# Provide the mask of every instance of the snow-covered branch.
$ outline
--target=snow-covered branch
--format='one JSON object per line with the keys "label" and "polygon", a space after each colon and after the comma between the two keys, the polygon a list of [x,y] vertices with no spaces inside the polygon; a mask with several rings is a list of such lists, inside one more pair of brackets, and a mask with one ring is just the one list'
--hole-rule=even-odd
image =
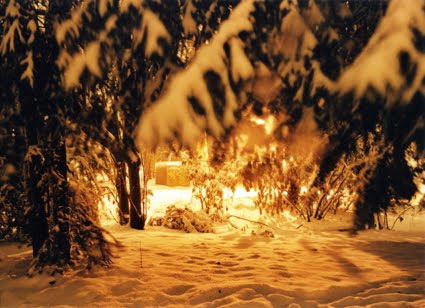
{"label": "snow-covered branch", "polygon": [[353,92],[357,98],[363,97],[369,89],[373,89],[383,96],[388,96],[388,104],[393,104],[395,99],[402,103],[408,103],[418,90],[425,95],[425,86],[423,82],[425,75],[425,52],[423,44],[425,33],[425,19],[424,2],[420,0],[392,0],[387,11],[367,45],[352,65],[346,69],[339,80],[338,85],[342,93]]}
{"label": "snow-covered branch", "polygon": [[[243,43],[237,36],[243,31],[253,31],[253,25],[249,15],[254,11],[254,1],[244,1],[237,6],[230,15],[229,19],[222,23],[218,31],[210,42],[201,47],[192,61],[186,69],[176,74],[170,82],[167,90],[154,105],[143,114],[135,131],[136,143],[139,147],[154,147],[160,143],[176,139],[185,145],[193,145],[199,137],[205,131],[215,136],[220,136],[235,124],[236,120],[234,113],[238,107],[237,95],[232,89],[229,78],[248,79],[253,76],[254,70],[243,49]],[[231,60],[226,58],[224,47],[229,42]],[[232,63],[231,68],[227,64],[228,59]]]}
{"label": "snow-covered branch", "polygon": [[[114,48],[116,42],[122,41],[122,37],[118,37],[123,29],[119,29],[121,25],[126,24],[130,14],[137,12],[140,23],[137,25],[129,26],[133,39],[133,49],[143,46],[143,54],[139,56],[148,58],[155,54],[162,56],[165,53],[164,46],[161,41],[169,43],[170,39],[170,35],[162,22],[156,14],[148,8],[140,1],[122,1],[119,11],[108,10],[112,2],[108,0],[103,0],[98,6],[98,12],[90,12],[90,7],[88,3],[84,3],[72,13],[71,18],[61,23],[56,30],[56,39],[58,43],[62,45],[66,43],[66,38],[71,37],[76,41],[79,37],[86,16],[98,13],[100,17],[104,19],[104,24],[102,30],[94,34],[94,39],[86,43],[82,43],[83,48],[71,54],[64,47],[60,53],[57,61],[58,67],[64,71],[64,82],[65,88],[70,89],[80,85],[80,79],[85,69],[91,74],[99,78],[105,75],[101,66],[102,60],[118,53]],[[117,48],[124,48],[124,46],[120,46]]]}

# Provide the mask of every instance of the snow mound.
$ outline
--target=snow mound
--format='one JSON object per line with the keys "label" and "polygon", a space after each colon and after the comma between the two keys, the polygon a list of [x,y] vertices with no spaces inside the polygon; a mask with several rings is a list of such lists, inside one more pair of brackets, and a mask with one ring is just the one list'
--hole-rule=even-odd
{"label": "snow mound", "polygon": [[212,225],[212,221],[207,215],[200,212],[196,213],[191,210],[187,208],[179,208],[174,205],[170,205],[166,210],[165,216],[161,217],[151,218],[149,221],[149,225],[154,226],[163,226],[167,228],[172,229],[182,230],[188,233],[199,232],[205,233],[214,232]]}

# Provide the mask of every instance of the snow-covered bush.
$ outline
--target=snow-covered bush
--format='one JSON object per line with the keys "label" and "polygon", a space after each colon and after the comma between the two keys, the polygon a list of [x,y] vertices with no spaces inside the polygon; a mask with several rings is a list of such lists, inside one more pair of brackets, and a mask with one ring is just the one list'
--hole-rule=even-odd
{"label": "snow-covered bush", "polygon": [[154,217],[149,220],[149,224],[153,226],[163,226],[172,229],[182,230],[188,233],[196,232],[207,233],[214,232],[212,225],[212,221],[210,217],[203,212],[195,213],[191,209],[185,208],[179,208],[174,205],[170,205],[172,206],[167,207],[166,212],[164,217]]}
{"label": "snow-covered bush", "polygon": [[225,191],[230,191],[232,200],[237,185],[241,182],[241,180],[239,172],[243,164],[243,162],[235,157],[232,159],[227,158],[219,164],[214,159],[220,150],[212,148],[212,159],[207,159],[197,155],[198,154],[191,155],[187,153],[183,153],[184,165],[188,172],[190,180],[192,184],[192,196],[200,201],[202,209],[205,210],[207,214],[212,214],[223,215],[225,210],[228,211],[228,204],[225,202],[224,197]]}
{"label": "snow-covered bush", "polygon": [[304,160],[297,160],[286,153],[283,147],[279,147],[275,149],[261,153],[254,153],[244,168],[241,173],[244,185],[247,190],[253,188],[258,191],[258,195],[254,203],[261,213],[265,212],[272,215],[277,215],[287,209],[309,221],[313,213],[311,204],[306,203],[305,193],[315,175],[315,163],[307,158]]}

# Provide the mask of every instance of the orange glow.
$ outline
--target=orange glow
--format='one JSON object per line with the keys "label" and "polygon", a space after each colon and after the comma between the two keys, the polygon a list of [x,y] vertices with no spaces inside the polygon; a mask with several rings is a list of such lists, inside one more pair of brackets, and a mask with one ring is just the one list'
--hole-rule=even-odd
{"label": "orange glow", "polygon": [[259,126],[264,126],[264,128],[266,135],[270,136],[273,132],[276,124],[275,123],[276,121],[274,116],[270,115],[265,118],[259,118],[261,117],[252,116],[250,119],[251,122]]}
{"label": "orange glow", "polygon": [[308,192],[308,188],[305,186],[301,186],[300,193],[300,195],[303,195]]}
{"label": "orange glow", "polygon": [[253,117],[251,118],[251,122],[255,123],[255,124],[263,126],[264,124],[265,126],[265,120],[261,118]]}

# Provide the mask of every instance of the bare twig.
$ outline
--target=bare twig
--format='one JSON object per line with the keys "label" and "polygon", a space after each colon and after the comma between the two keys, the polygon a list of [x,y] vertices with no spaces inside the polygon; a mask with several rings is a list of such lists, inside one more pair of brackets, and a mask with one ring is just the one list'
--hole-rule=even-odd
{"label": "bare twig", "polygon": [[112,212],[108,207],[108,211],[110,212],[111,216],[115,221],[116,223],[120,224],[120,222],[115,218],[115,214],[114,216]]}
{"label": "bare twig", "polygon": [[393,229],[396,223],[401,217],[404,213],[413,208],[414,207],[409,207],[404,210],[398,215],[393,223],[393,224],[390,230],[394,230]]}
{"label": "bare twig", "polygon": [[226,217],[230,218],[232,217],[247,221],[253,223],[259,224],[267,227],[274,230],[274,228],[264,223],[258,221],[254,221],[249,219],[234,215],[229,215]]}

